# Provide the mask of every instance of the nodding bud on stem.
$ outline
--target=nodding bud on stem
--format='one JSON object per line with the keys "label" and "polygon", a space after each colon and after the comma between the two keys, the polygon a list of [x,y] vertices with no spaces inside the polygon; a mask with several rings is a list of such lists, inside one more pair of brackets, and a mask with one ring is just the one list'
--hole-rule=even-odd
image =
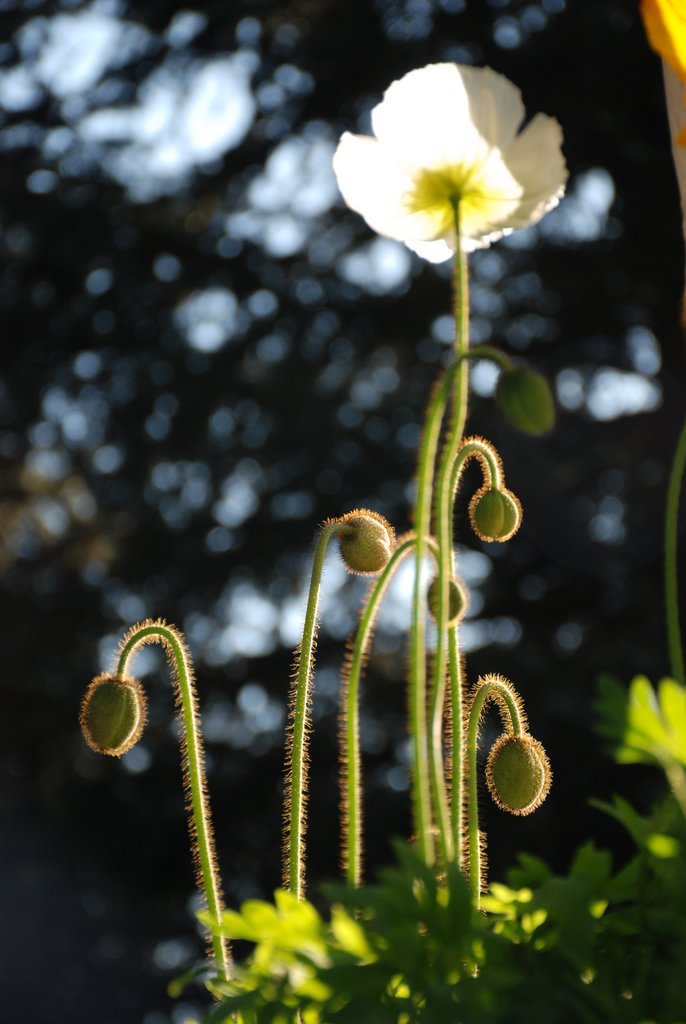
{"label": "nodding bud on stem", "polygon": [[552,394],[547,381],[540,373],[529,369],[516,367],[503,372],[498,382],[496,393],[496,402],[507,417],[518,429],[527,434],[534,435],[542,434],[552,429],[555,421],[555,409]]}
{"label": "nodding bud on stem", "polygon": [[82,700],[79,721],[83,735],[90,748],[96,752],[112,756],[120,756],[132,748],[141,736],[146,720],[146,699],[141,686],[136,680],[107,674],[103,674],[92,680]]}
{"label": "nodding bud on stem", "polygon": [[522,515],[521,505],[515,495],[510,490],[485,487],[476,492],[471,500],[469,507],[470,521],[474,531],[481,540],[503,542],[511,538],[520,526]]}
{"label": "nodding bud on stem", "polygon": [[494,744],[487,760],[486,777],[489,791],[496,805],[501,809],[520,816],[528,815],[538,808],[549,792],[551,781],[551,772],[547,756],[542,745],[528,734],[503,734]]}
{"label": "nodding bud on stem", "polygon": [[[468,593],[460,581],[450,577],[448,585],[448,611],[445,623],[450,626],[459,621],[464,615],[468,607]],[[435,621],[438,617],[439,585],[439,580],[437,576],[430,583],[427,594],[429,612]]]}
{"label": "nodding bud on stem", "polygon": [[377,513],[366,509],[354,510],[334,521],[343,528],[339,534],[341,555],[348,570],[352,573],[362,575],[376,575],[384,569],[391,557],[395,546],[395,533],[392,527],[384,517]]}

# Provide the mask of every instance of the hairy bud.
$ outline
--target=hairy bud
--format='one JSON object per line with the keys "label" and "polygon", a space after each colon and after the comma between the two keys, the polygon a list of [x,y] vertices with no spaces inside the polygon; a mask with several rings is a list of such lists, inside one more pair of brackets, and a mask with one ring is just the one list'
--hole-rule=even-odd
{"label": "hairy bud", "polygon": [[146,721],[146,701],[141,685],[133,679],[104,674],[95,678],[90,684],[82,701],[79,721],[86,742],[95,752],[119,757],[133,747],[140,737]]}
{"label": "hairy bud", "polygon": [[[468,596],[466,590],[460,581],[450,578],[448,586],[448,606],[447,625],[452,625],[462,618],[468,608]],[[430,583],[427,594],[429,612],[435,621],[438,617],[439,585],[439,580],[437,576]]]}
{"label": "hairy bud", "polygon": [[522,513],[520,503],[513,493],[506,489],[487,488],[479,490],[473,497],[469,506],[470,519],[473,530],[481,540],[502,542],[511,538],[520,526]]}
{"label": "hairy bud", "polygon": [[514,368],[503,372],[499,380],[496,392],[496,402],[507,417],[518,429],[527,434],[534,435],[542,434],[552,429],[555,419],[555,409],[552,394],[548,383],[544,376],[537,372],[526,368]]}
{"label": "hairy bud", "polygon": [[393,529],[384,517],[370,510],[364,509],[349,512],[335,522],[346,528],[340,532],[340,553],[347,568],[351,573],[363,575],[376,575],[384,569],[392,555],[395,544],[395,534]]}
{"label": "hairy bud", "polygon": [[490,794],[498,807],[513,814],[522,816],[530,814],[543,802],[550,789],[551,775],[548,759],[543,746],[528,734],[505,734],[500,737],[493,746],[486,765],[486,778]]}

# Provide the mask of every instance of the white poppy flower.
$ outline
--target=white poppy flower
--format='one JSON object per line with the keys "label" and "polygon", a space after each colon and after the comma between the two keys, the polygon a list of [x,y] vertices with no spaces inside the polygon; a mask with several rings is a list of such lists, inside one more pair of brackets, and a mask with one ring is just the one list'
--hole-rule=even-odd
{"label": "white poppy flower", "polygon": [[561,151],[561,128],[555,119],[538,113],[521,133],[516,134],[525,114],[520,92],[507,78],[489,69],[442,62],[412,71],[391,85],[372,113],[373,138],[344,133],[332,161],[345,203],[362,215],[375,232],[401,241],[424,258],[436,263],[446,259],[457,249],[454,204],[459,201],[461,246],[466,251],[485,246],[515,229],[533,224],[559,202],[568,175]]}

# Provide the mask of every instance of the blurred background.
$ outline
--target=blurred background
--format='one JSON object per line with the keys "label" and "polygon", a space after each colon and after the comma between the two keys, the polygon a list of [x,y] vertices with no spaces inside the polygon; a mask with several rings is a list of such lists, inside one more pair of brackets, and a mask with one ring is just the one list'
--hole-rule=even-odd
{"label": "blurred background", "polygon": [[[661,584],[662,520],[668,469],[686,401],[680,308],[684,257],[658,58],[648,49],[634,2],[542,0],[241,0],[184,7],[165,1],[0,0],[0,215],[2,340],[0,383],[0,581],[3,621],[0,871],[2,918],[0,1021],[15,1024],[175,1024],[208,1004],[199,989],[174,1002],[165,992],[169,980],[202,955],[186,829],[171,688],[160,652],[143,651],[136,666],[150,697],[150,722],[140,745],[118,762],[87,750],[76,719],[88,679],[108,667],[121,633],[140,618],[163,616],[184,629],[197,665],[219,857],[229,903],[269,894],[279,882],[282,752],[290,658],[301,628],[316,523],[360,505],[374,508],[407,530],[418,432],[430,386],[450,352],[450,267],[425,264],[398,243],[377,237],[341,203],[330,167],[342,130],[370,132],[369,112],[390,82],[416,66],[443,60],[491,65],[521,87],[528,112],[554,115],[562,123],[570,178],[567,198],[539,224],[472,257],[472,339],[497,343],[549,376],[560,412],[555,433],[536,441],[513,432],[494,407],[492,367],[474,365],[470,429],[495,442],[525,513],[522,532],[508,545],[483,545],[470,534],[463,498],[456,521],[462,569],[473,598],[463,635],[471,681],[487,670],[508,675],[524,697],[532,730],[549,750],[556,781],[546,805],[529,819],[509,819],[483,801],[492,877],[502,878],[520,849],[548,857],[563,871],[576,845],[589,838],[612,848],[619,864],[631,850],[618,827],[586,804],[620,790],[644,806],[661,784],[655,772],[613,767],[593,733],[593,700],[598,673],[657,678],[668,671]],[[410,575],[401,573],[388,597],[364,688],[363,731],[369,874],[391,857],[390,839],[409,834],[404,668]],[[310,891],[337,874],[336,708],[342,650],[365,590],[332,553],[325,573],[315,701],[309,845]]]}

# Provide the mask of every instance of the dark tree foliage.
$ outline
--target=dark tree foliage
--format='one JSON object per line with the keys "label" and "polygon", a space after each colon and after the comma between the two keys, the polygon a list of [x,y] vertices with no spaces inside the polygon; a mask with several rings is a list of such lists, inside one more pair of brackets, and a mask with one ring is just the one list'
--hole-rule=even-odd
{"label": "dark tree foliage", "polygon": [[[77,731],[78,703],[90,677],[106,667],[118,637],[137,618],[163,616],[185,630],[196,660],[206,731],[218,850],[229,903],[268,893],[279,883],[282,741],[290,656],[300,625],[315,524],[358,505],[375,508],[406,530],[418,431],[427,395],[449,346],[450,268],[426,265],[394,243],[379,242],[337,196],[329,159],[342,130],[369,132],[369,112],[391,81],[413,67],[444,60],[490,65],[518,84],[530,113],[542,110],[562,122],[570,177],[567,200],[539,226],[473,256],[473,336],[502,344],[555,382],[560,405],[555,433],[535,442],[509,429],[491,399],[492,379],[477,373],[470,430],[494,440],[525,510],[524,529],[499,551],[473,539],[463,507],[456,528],[474,609],[466,630],[470,678],[494,670],[511,676],[552,759],[556,782],[545,808],[522,824],[487,810],[491,874],[501,875],[521,847],[565,867],[574,845],[591,835],[623,851],[619,829],[586,805],[591,791],[604,798],[622,784],[593,737],[591,704],[599,671],[656,678],[668,671],[661,594],[661,536],[666,477],[684,404],[685,382],[678,311],[682,285],[680,222],[658,60],[647,47],[635,5],[627,1],[411,0],[251,0],[183,8],[167,3],[1,1],[0,88],[1,201],[0,553],[5,691],[2,800],[3,956],[0,1021],[120,1024],[184,1019],[164,990],[168,979],[199,955],[170,690],[161,658],[140,661],[150,699],[150,722],[141,747],[119,763],[93,756]],[[367,785],[369,873],[390,858],[390,839],[409,830],[403,687],[405,606],[399,596],[379,636],[365,686],[363,740]],[[316,689],[309,852],[312,883],[336,875],[337,771],[335,743],[338,665],[364,586],[345,579],[333,560],[327,580]]]}

